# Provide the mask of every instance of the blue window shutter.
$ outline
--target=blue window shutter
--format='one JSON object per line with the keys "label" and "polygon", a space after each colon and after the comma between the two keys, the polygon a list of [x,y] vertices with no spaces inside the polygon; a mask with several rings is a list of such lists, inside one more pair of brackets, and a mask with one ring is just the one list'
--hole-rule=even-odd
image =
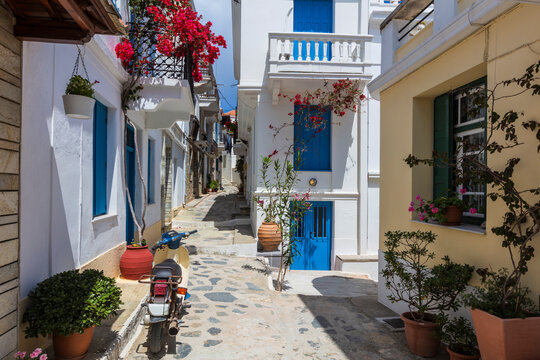
{"label": "blue window shutter", "polygon": [[[293,25],[293,32],[308,32],[329,33],[333,33],[333,0],[294,0]],[[305,60],[307,57],[306,42],[303,40],[301,57]],[[293,50],[293,55],[294,59],[298,59],[298,44],[295,40]],[[310,55],[313,60],[315,53],[315,47],[314,42],[311,42],[311,48]],[[323,52],[323,42],[319,42],[319,58],[322,58]],[[327,60],[331,60],[331,52],[330,50]],[[328,48],[331,49],[331,43],[328,43]]]}
{"label": "blue window shutter", "polygon": [[[294,135],[294,143],[295,153],[300,153],[300,161],[298,162],[295,155],[295,166],[297,170],[306,171],[331,171],[331,110],[327,107],[321,112],[317,106],[311,106],[299,105],[295,106]],[[323,118],[323,122],[320,128],[315,129],[306,126],[306,122],[312,116],[319,116]]]}
{"label": "blue window shutter", "polygon": [[107,213],[107,129],[107,107],[98,101],[96,101],[94,110],[93,133],[93,215],[96,216],[102,215]]}

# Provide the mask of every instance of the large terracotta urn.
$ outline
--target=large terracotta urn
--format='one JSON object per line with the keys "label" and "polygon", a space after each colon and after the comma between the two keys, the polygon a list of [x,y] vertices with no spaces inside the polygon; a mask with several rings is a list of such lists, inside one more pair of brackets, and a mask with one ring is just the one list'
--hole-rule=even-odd
{"label": "large terracotta urn", "polygon": [[55,359],[62,360],[74,360],[83,359],[88,351],[93,335],[95,327],[93,326],[84,330],[83,334],[79,333],[71,334],[66,336],[57,334],[53,334],[53,346],[55,355]]}
{"label": "large terracotta urn", "polygon": [[409,312],[401,314],[401,319],[403,320],[405,327],[405,333],[408,346],[411,352],[422,357],[434,357],[437,353],[440,347],[440,338],[438,335],[438,330],[440,326],[436,321],[435,316],[428,314],[424,314],[424,321],[418,321],[414,320],[413,314]]}
{"label": "large terracotta urn", "polygon": [[478,342],[482,360],[521,360],[540,359],[540,317],[519,318],[503,319],[479,309],[472,309],[471,314]]}
{"label": "large terracotta urn", "polygon": [[279,227],[276,223],[272,222],[263,222],[260,226],[257,233],[258,239],[261,244],[264,251],[275,251],[277,250],[282,239],[282,235],[281,231]]}
{"label": "large terracotta urn", "polygon": [[153,262],[153,254],[148,250],[148,246],[138,246],[128,245],[120,260],[120,269],[123,278],[131,280],[138,280],[142,275],[151,274]]}

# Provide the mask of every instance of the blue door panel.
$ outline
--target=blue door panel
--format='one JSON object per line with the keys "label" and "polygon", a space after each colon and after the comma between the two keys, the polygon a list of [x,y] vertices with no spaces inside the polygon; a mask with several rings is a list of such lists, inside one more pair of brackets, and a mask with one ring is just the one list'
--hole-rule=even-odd
{"label": "blue door panel", "polygon": [[291,266],[292,270],[331,270],[332,228],[332,202],[311,202],[312,206],[309,212],[305,214],[298,227],[297,232],[298,239],[297,246],[298,251]]}
{"label": "blue door panel", "polygon": [[[294,32],[308,32],[329,33],[333,33],[333,0],[294,0],[293,29]],[[299,50],[298,41],[294,41],[293,56],[296,61],[300,56],[302,60],[307,60],[307,52],[306,41],[302,41],[302,50],[300,55]],[[310,41],[310,56],[312,60],[315,59],[315,42]],[[318,58],[322,60],[323,54],[323,43],[319,41],[319,51]],[[328,43],[328,55],[325,60],[331,60],[331,43]]]}

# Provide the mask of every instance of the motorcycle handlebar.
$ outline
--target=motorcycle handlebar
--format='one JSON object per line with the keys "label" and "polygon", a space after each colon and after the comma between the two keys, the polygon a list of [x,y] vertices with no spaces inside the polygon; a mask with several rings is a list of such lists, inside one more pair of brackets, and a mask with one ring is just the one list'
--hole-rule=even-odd
{"label": "motorcycle handlebar", "polygon": [[189,235],[199,232],[196,230],[191,230],[193,231],[189,231]]}

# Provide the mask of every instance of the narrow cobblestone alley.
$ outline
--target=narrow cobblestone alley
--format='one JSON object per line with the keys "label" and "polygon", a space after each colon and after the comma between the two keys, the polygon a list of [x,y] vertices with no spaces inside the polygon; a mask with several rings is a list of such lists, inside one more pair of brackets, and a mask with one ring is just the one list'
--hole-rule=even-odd
{"label": "narrow cobblestone alley", "polygon": [[[407,348],[403,333],[390,331],[375,318],[395,316],[393,312],[377,303],[376,283],[358,276],[340,276],[332,273],[317,272],[315,277],[310,275],[303,277],[316,287],[319,282],[327,291],[317,295],[299,288],[297,292],[290,290],[283,293],[276,292],[269,287],[269,270],[262,260],[252,257],[198,253],[199,248],[208,251],[218,246],[224,248],[234,246],[235,227],[229,225],[220,230],[216,225],[233,219],[231,202],[234,194],[230,190],[220,195],[212,195],[193,207],[176,218],[175,222],[202,229],[198,235],[189,241],[191,248],[190,300],[191,308],[186,309],[178,335],[174,338],[167,337],[165,347],[160,354],[152,355],[147,350],[147,329],[141,326],[140,331],[124,359],[281,359],[416,359]],[[330,296],[333,281],[341,288],[351,288],[349,297],[340,290],[338,296]],[[217,209],[228,218],[213,217],[208,222],[205,218],[208,213]],[[294,279],[293,285],[302,281],[302,272],[292,272]],[[446,359],[446,353],[441,350],[439,359]],[[224,207],[219,201],[223,201],[229,205]]]}

